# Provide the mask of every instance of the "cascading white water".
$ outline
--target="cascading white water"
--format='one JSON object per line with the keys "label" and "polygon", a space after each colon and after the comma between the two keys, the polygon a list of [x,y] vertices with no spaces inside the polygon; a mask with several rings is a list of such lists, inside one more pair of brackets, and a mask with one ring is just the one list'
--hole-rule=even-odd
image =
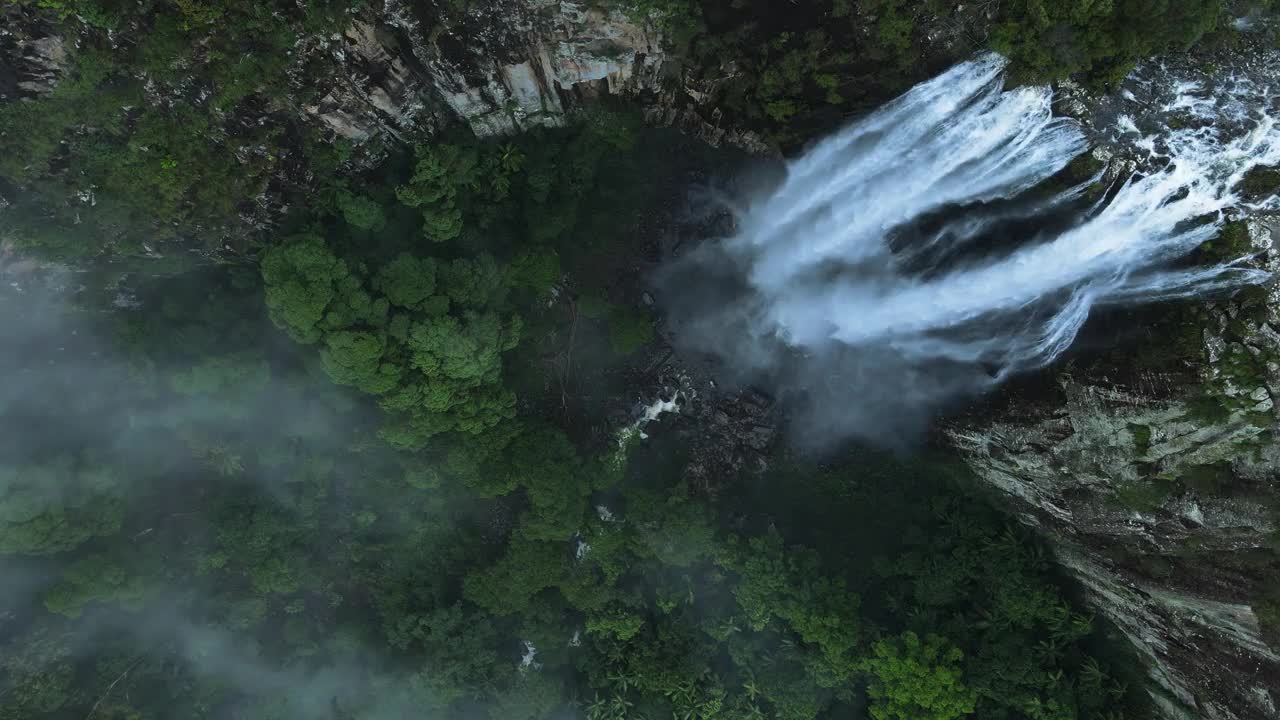
{"label": "cascading white water", "polygon": [[[788,166],[785,179],[770,194],[737,211],[735,235],[680,262],[709,269],[732,267],[738,289],[733,300],[677,302],[672,313],[694,337],[692,343],[745,367],[776,369],[780,356],[818,358],[824,381],[850,383],[850,400],[882,392],[925,395],[961,392],[1052,360],[1067,348],[1097,304],[1165,299],[1266,278],[1266,274],[1237,262],[1207,268],[1173,269],[1170,265],[1216,235],[1227,209],[1244,203],[1232,190],[1251,168],[1280,163],[1280,129],[1266,111],[1274,97],[1270,90],[1245,81],[1224,83],[1215,94],[1186,82],[1169,108],[1208,120],[1133,141],[1151,155],[1152,171],[1129,179],[1093,207],[1081,207],[1073,221],[1026,229],[1041,211],[1081,201],[1083,186],[1033,200],[1019,197],[1060,171],[1089,148],[1085,132],[1075,121],[1053,116],[1051,89],[1036,86],[1002,92],[1004,59],[989,54],[953,68],[821,142]],[[939,381],[939,365],[981,368],[962,381]],[[917,225],[910,242],[894,242],[901,228]],[[1247,127],[1223,133],[1215,118]],[[1120,118],[1120,132],[1135,132],[1132,119]],[[1026,237],[1006,237],[1011,226]]]}
{"label": "cascading white water", "polygon": [[[944,207],[1013,197],[1060,171],[1087,148],[1084,132],[1073,122],[1051,116],[1049,88],[1026,88],[1000,93],[1002,58],[992,55],[956,67],[820,144],[793,165],[778,191],[742,214],[739,234],[727,242],[728,251],[749,259],[751,285],[759,294],[765,327],[792,345],[891,343],[910,356],[944,356],[955,359],[987,360],[1011,369],[1049,361],[1067,347],[1094,303],[1170,296],[1222,283],[1256,280],[1258,275],[1230,266],[1180,272],[1149,270],[1186,254],[1216,234],[1221,211],[1241,201],[1231,191],[1250,168],[1280,161],[1280,141],[1273,118],[1261,115],[1253,132],[1223,144],[1211,127],[1171,132],[1164,141],[1167,166],[1155,174],[1127,182],[1104,207],[1075,227],[979,265],[949,268],[926,280],[899,271],[886,240],[891,229]],[[1068,292],[1058,311],[1015,334],[947,333],[964,325],[1024,311],[1046,297]],[[940,243],[977,234],[962,217],[925,242]],[[815,275],[817,270],[868,265],[871,258],[882,258],[871,273]],[[1212,106],[1213,100],[1187,97],[1186,103]]]}

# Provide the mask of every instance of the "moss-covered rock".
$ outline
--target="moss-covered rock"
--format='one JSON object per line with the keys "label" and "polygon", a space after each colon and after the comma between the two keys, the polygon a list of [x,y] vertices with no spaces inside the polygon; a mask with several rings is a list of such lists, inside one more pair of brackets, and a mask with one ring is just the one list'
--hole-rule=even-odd
{"label": "moss-covered rock", "polygon": [[[1280,298],[1271,287],[1258,286],[1199,302],[1140,312],[1143,342],[1078,359],[1059,371],[1057,400],[1017,407],[995,418],[950,430],[951,437],[980,478],[1003,492],[1025,521],[1041,529],[1105,616],[1115,622],[1152,661],[1153,696],[1164,717],[1215,717],[1258,720],[1275,716],[1269,698],[1280,698],[1280,663],[1274,582],[1280,574],[1280,548],[1272,540],[1280,530],[1280,451],[1275,398],[1280,391]],[[1274,267],[1278,256],[1270,241],[1274,229],[1257,217],[1228,223],[1197,259],[1204,264],[1248,257],[1255,266]],[[1267,679],[1254,683],[1239,681],[1244,672]]]}
{"label": "moss-covered rock", "polygon": [[1203,243],[1199,249],[1205,259],[1215,261],[1228,261],[1251,255],[1255,252],[1247,223],[1243,221],[1233,221],[1225,224],[1214,239]]}
{"label": "moss-covered rock", "polygon": [[1258,167],[1250,171],[1240,184],[1240,189],[1249,199],[1260,200],[1280,193],[1280,167]]}

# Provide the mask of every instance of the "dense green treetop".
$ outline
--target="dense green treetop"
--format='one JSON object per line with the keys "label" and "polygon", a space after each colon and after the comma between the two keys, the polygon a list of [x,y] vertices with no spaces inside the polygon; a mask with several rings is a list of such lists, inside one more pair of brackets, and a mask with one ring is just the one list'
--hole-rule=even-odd
{"label": "dense green treetop", "polygon": [[[620,444],[612,417],[650,377],[659,328],[638,276],[677,190],[724,157],[676,133],[640,128],[640,114],[590,107],[566,127],[484,142],[455,127],[397,150],[383,164],[356,172],[348,146],[313,132],[298,109],[333,76],[328,42],[366,2],[23,0],[19,7],[73,37],[66,73],[49,96],[0,104],[0,180],[18,190],[1,238],[23,251],[84,258],[81,325],[17,312],[0,328],[8,432],[0,455],[0,718],[358,718],[629,719],[1134,720],[1148,716],[1140,688],[1126,683],[1136,665],[1077,604],[1036,540],[986,503],[953,464],[899,462],[859,448],[818,468],[779,452],[768,474],[714,477],[715,492],[685,480],[687,426]],[[927,70],[928,34],[955,3],[896,0],[825,0],[779,10],[768,2],[648,0],[625,7],[661,24],[690,73],[739,68],[720,88],[727,114],[790,143],[886,96]],[[1018,0],[996,6],[986,43],[1011,55],[1016,82],[1077,75],[1105,84],[1139,57],[1223,34],[1223,2]],[[286,177],[308,178],[270,230],[247,236],[239,218]],[[462,17],[466,3],[405,3],[421,19]],[[187,270],[114,262],[157,246]],[[231,243],[225,266],[175,249]]]}
{"label": "dense green treetop", "polygon": [[[589,270],[618,252],[595,236],[595,202],[560,209],[563,231],[547,236],[529,227],[531,175],[547,160],[531,144],[507,200],[497,206],[461,202],[464,231],[450,241],[423,236],[420,208],[399,202],[400,177],[347,184],[348,191],[378,198],[386,224],[363,226],[336,204],[319,206],[263,253],[260,269],[229,267],[137,280],[136,297],[102,318],[113,331],[92,372],[69,372],[67,397],[117,371],[104,403],[20,404],[85,433],[50,435],[37,454],[25,443],[0,443],[0,570],[34,588],[9,625],[0,614],[4,680],[0,718],[84,716],[217,718],[411,717],[426,711],[449,717],[686,717],[710,720],[841,717],[1140,718],[1144,710],[1090,618],[1068,602],[1039,546],[942,469],[899,465],[870,454],[824,471],[780,457],[770,477],[717,479],[733,491],[716,498],[692,490],[679,472],[680,434],[665,433],[622,447],[567,412],[563,377],[549,372],[570,337],[628,378],[635,360],[615,339],[653,321]],[[613,170],[593,131],[572,129],[548,137],[585,148],[560,157],[593,158],[599,183],[584,199],[612,192]],[[26,342],[31,367],[78,361],[52,343]],[[478,143],[476,154],[504,152],[501,145]],[[32,323],[61,340],[57,326]]]}
{"label": "dense green treetop", "polygon": [[123,514],[117,489],[117,470],[101,458],[68,452],[41,462],[0,467],[0,552],[41,555],[72,550],[95,536],[112,534],[120,529]]}
{"label": "dense green treetop", "polygon": [[944,638],[934,635],[926,636],[923,640],[913,632],[907,631],[897,640],[881,640],[874,645],[874,658],[865,661],[872,678],[867,689],[872,702],[870,712],[874,720],[953,720],[973,713],[978,695],[963,685],[962,652],[957,648],[948,646]]}

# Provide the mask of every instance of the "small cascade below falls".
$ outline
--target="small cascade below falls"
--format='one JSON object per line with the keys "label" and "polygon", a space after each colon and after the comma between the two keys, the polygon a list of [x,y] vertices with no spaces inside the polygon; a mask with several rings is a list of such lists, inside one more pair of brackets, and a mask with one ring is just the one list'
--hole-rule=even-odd
{"label": "small cascade below falls", "polygon": [[1163,300],[1264,280],[1269,276],[1238,259],[1215,267],[1187,267],[1186,255],[1216,235],[1228,209],[1244,204],[1233,189],[1251,168],[1280,162],[1280,130],[1267,111],[1275,103],[1271,90],[1244,82],[1226,83],[1210,92],[1189,83],[1181,99],[1199,118],[1222,113],[1235,131],[1222,130],[1212,122],[1161,132],[1133,143],[1151,156],[1150,170],[1123,180],[1100,200],[1083,185],[1047,191],[1044,183],[1089,149],[1086,133],[1075,121],[1052,115],[1050,88],[1025,87],[1003,92],[1004,58],[991,54],[957,66],[812,147],[788,166],[785,178],[769,193],[736,209],[736,233],[723,241],[707,244],[670,265],[662,276],[679,342],[710,353],[759,382],[802,391],[820,424],[856,434],[899,433],[898,420],[933,414],[949,400],[979,392],[1013,373],[1044,366],[1069,347],[1092,309],[1102,304]]}

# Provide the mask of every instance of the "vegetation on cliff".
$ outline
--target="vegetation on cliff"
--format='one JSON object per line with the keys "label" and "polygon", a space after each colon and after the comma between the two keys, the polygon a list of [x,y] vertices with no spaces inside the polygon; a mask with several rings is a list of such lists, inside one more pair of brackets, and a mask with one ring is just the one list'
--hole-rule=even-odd
{"label": "vegetation on cliff", "polygon": [[[877,718],[1141,718],[1138,688],[1090,615],[1074,605],[1037,542],[979,499],[945,466],[909,466],[869,455],[829,470],[785,462],[771,477],[715,477],[718,493],[689,486],[680,468],[686,442],[673,435],[632,444],[622,465],[615,434],[597,425],[617,396],[606,392],[569,409],[559,358],[575,344],[605,380],[639,377],[628,356],[652,338],[652,326],[614,265],[631,253],[638,226],[707,152],[669,132],[642,131],[623,116],[501,141],[442,140],[378,171],[329,182],[262,244],[259,267],[217,266],[128,283],[137,294],[108,313],[46,310],[5,326],[5,374],[26,379],[8,414],[0,564],[13,583],[0,624],[5,673],[0,717],[233,717],[237,718],[560,717],[813,718],[868,713]],[[83,302],[97,304],[92,276]]]}
{"label": "vegetation on cliff", "polygon": [[826,0],[782,7],[762,0],[668,0],[631,3],[626,0],[609,0],[613,4],[664,21],[695,76],[716,89],[722,106],[739,122],[757,124],[783,144],[795,143],[814,131],[881,102],[957,59],[989,47],[1011,59],[1010,81],[1018,83],[1042,83],[1077,76],[1100,88],[1115,84],[1139,59],[1163,52],[1185,50],[1206,37],[1215,42],[1231,42],[1237,34],[1233,19],[1271,10],[1271,0],[1232,2],[1225,0],[1118,0],[1114,2],[1022,0],[957,4],[943,0]]}
{"label": "vegetation on cliff", "polygon": [[[671,221],[673,192],[723,157],[671,132],[642,129],[634,113],[593,109],[568,127],[486,142],[455,131],[381,151],[386,161],[357,166],[351,147],[312,128],[298,109],[334,78],[325,39],[372,3],[22,0],[3,12],[75,39],[53,92],[0,103],[0,165],[5,253],[77,262],[75,275],[44,274],[80,307],[46,299],[36,271],[1,293],[0,356],[6,429],[0,448],[0,718],[463,718],[902,719],[1116,720],[1147,715],[1131,668],[1110,633],[1081,608],[1036,539],[984,501],[953,465],[904,462],[865,451],[820,467],[782,456],[767,476],[735,472],[696,486],[684,474],[691,439],[675,433],[619,444],[617,412],[649,381],[656,324],[635,277],[654,241],[647,223]],[[879,100],[919,75],[947,2],[836,0],[783,10],[749,2],[655,0],[630,9],[665,24],[693,72],[708,80],[734,62],[724,107],[787,142]],[[1081,73],[1104,82],[1140,55],[1193,42],[1220,23],[1222,2],[1056,4],[1003,2],[993,18],[967,18],[955,43],[1005,49],[1028,81]],[[248,230],[266,197],[280,200],[267,230]],[[176,268],[125,260],[155,253],[180,258]]]}
{"label": "vegetation on cliff", "polygon": [[[285,187],[306,187],[343,166],[343,148],[333,148],[302,110],[339,82],[331,39],[359,14],[379,12],[379,0],[327,0],[323,2],[119,2],[115,0],[19,0],[4,9],[7,22],[63,37],[67,58],[52,93],[0,104],[0,176],[22,189],[7,222],[23,226],[20,241],[68,256],[91,256],[103,251],[135,253],[171,242],[190,247],[239,247],[249,222],[263,220],[261,204]],[[1113,81],[1139,57],[1188,46],[1209,34],[1220,41],[1233,34],[1230,18],[1270,6],[1268,0],[1167,2],[1152,0],[975,3],[959,8],[939,0],[826,0],[780,9],[767,2],[666,0],[627,3],[606,3],[664,26],[687,81],[711,90],[736,124],[758,127],[788,145],[884,100],[958,57],[988,46],[1011,56],[1015,80],[1040,82],[1078,73],[1101,84]],[[455,4],[410,3],[417,15],[445,22],[464,10]],[[432,218],[447,236],[452,209]]]}

